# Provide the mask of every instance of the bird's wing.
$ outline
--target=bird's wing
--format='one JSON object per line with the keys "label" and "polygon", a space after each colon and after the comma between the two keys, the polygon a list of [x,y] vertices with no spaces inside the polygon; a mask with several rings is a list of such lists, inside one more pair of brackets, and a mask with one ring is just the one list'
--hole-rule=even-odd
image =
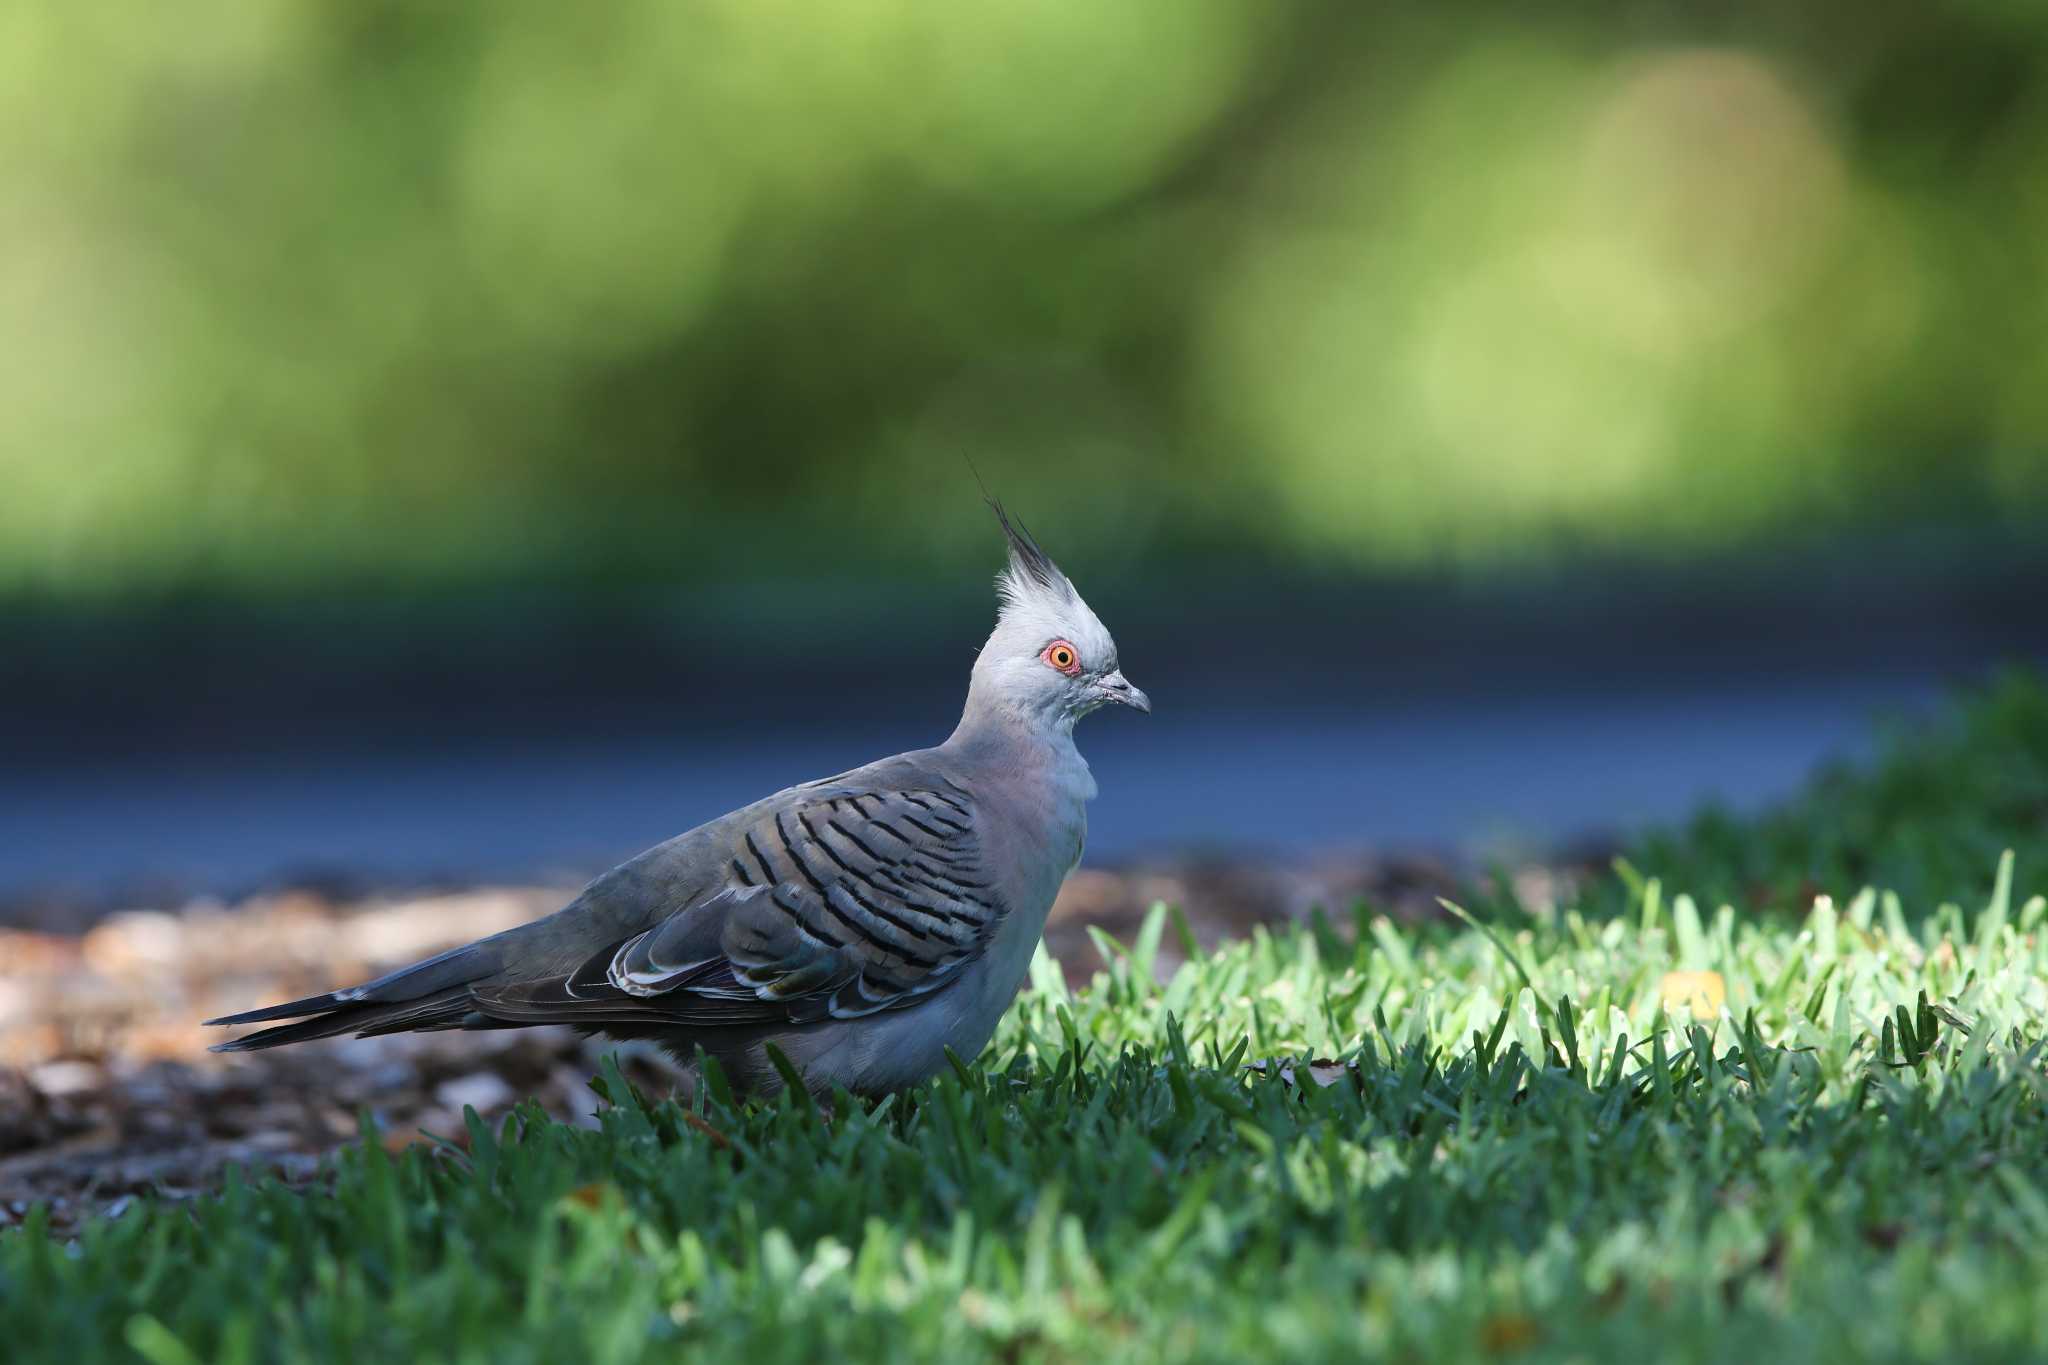
{"label": "bird's wing", "polygon": [[[731,1025],[850,1018],[909,1005],[946,985],[981,951],[1006,911],[983,864],[974,802],[962,788],[936,779],[928,787],[827,784],[798,789],[732,826],[719,875],[649,928],[606,946],[564,974],[472,989],[474,1006],[485,1018],[506,1023],[561,1022],[588,1026]],[[603,898],[601,882],[588,895]]]}

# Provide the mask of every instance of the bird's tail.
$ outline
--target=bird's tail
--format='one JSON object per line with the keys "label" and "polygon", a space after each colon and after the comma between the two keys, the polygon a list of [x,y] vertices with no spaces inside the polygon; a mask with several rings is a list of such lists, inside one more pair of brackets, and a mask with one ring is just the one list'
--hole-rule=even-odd
{"label": "bird's tail", "polygon": [[449,951],[391,973],[363,985],[206,1021],[211,1026],[237,1026],[281,1020],[293,1021],[212,1046],[214,1052],[249,1051],[351,1033],[360,1037],[410,1031],[507,1026],[476,1011],[470,987],[498,974],[503,964],[502,936],[494,936]]}

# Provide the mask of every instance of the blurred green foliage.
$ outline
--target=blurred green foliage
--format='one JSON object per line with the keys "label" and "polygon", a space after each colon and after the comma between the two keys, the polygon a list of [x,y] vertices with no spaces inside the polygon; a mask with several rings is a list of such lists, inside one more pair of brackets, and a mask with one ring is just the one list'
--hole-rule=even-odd
{"label": "blurred green foliage", "polygon": [[614,0],[594,6],[220,0],[165,7],[27,0],[0,16],[0,590],[50,593],[817,571],[848,556],[905,569],[987,557],[963,453],[1064,545],[1098,555],[1227,545],[1339,568],[1499,562],[1569,545],[1684,552],[1804,525],[1908,514],[2036,516],[2048,499],[2048,12],[2027,3],[1597,4],[1512,9],[1259,0],[1007,0],[967,7],[880,0]]}

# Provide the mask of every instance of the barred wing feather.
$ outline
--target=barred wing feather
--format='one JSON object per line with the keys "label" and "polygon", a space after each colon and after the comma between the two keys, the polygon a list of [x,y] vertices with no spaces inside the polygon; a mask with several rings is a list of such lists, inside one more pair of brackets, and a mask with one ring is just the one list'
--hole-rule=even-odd
{"label": "barred wing feather", "polygon": [[983,949],[1005,912],[982,865],[973,804],[961,789],[881,790],[826,785],[803,788],[736,829],[725,866],[709,891],[639,934],[607,947],[566,976],[475,992],[481,1013],[508,1022],[554,1021],[588,1025],[796,1023],[853,1018],[910,1004],[945,986]]}

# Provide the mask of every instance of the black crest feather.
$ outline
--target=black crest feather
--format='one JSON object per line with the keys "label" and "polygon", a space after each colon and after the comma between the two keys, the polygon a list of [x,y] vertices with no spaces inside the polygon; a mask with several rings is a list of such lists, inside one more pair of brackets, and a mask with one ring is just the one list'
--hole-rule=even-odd
{"label": "black crest feather", "polygon": [[1013,521],[997,498],[990,496],[987,500],[1005,535],[1009,549],[1011,572],[1019,578],[1019,587],[1026,580],[1048,590],[1064,594],[1072,593],[1071,584],[1064,574],[1038,544],[1020,520]]}

